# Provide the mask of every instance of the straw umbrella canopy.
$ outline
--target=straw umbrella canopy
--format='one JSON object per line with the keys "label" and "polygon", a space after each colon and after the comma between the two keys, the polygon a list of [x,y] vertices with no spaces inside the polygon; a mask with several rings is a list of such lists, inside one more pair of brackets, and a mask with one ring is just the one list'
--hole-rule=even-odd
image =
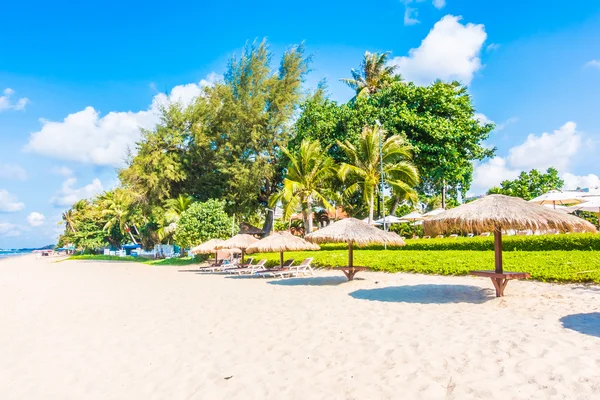
{"label": "straw umbrella canopy", "polygon": [[521,230],[543,231],[554,230],[562,232],[596,232],[595,226],[584,220],[519,198],[502,195],[494,194],[479,199],[444,212],[423,222],[425,233],[433,235],[441,234],[449,230],[472,231],[493,231],[495,239],[495,271],[503,274],[502,259],[502,230],[510,229]]}
{"label": "straw umbrella canopy", "polygon": [[351,279],[354,274],[353,251],[354,244],[359,247],[366,246],[370,244],[382,244],[396,246],[404,246],[405,242],[396,233],[384,231],[355,218],[349,218],[340,220],[306,236],[305,239],[314,243],[348,243],[348,268],[353,274],[347,278]]}
{"label": "straw umbrella canopy", "polygon": [[190,249],[190,253],[195,255],[196,254],[209,254],[214,253],[215,257],[215,264],[218,260],[218,252],[215,246],[223,242],[223,240],[219,239],[211,239],[206,242],[194,247]]}
{"label": "straw umbrella canopy", "polygon": [[542,195],[530,200],[530,202],[539,204],[544,205],[552,205],[555,209],[557,205],[574,204],[581,203],[584,201],[581,197],[580,193],[572,192],[564,192],[556,190],[552,190]]}
{"label": "straw umbrella canopy", "polygon": [[283,267],[284,259],[283,253],[286,251],[294,251],[317,250],[321,248],[317,245],[309,242],[286,231],[281,232],[276,232],[249,246],[246,250],[249,254],[257,252],[280,252],[280,266]]}
{"label": "straw umbrella canopy", "polygon": [[241,250],[241,259],[242,265],[244,262],[245,250],[252,244],[259,240],[254,237],[247,234],[237,234],[231,238],[219,244],[214,248],[219,249],[230,249],[237,248]]}
{"label": "straw umbrella canopy", "polygon": [[216,253],[217,249],[216,246],[222,243],[224,241],[220,239],[212,239],[195,247],[194,246],[191,250],[190,248],[190,253],[195,254],[207,254]]}
{"label": "straw umbrella canopy", "polygon": [[423,214],[423,217],[426,219],[430,217],[436,216],[446,211],[444,208],[438,208]]}

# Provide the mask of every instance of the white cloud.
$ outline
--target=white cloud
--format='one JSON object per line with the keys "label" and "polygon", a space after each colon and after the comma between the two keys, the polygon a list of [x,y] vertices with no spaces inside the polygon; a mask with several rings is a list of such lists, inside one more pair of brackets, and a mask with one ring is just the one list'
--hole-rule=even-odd
{"label": "white cloud", "polygon": [[523,171],[534,169],[544,171],[551,167],[555,167],[560,173],[565,182],[565,189],[570,189],[600,186],[600,181],[596,175],[578,176],[568,172],[573,161],[584,147],[581,133],[577,131],[575,122],[567,122],[561,127],[551,133],[544,133],[540,135],[530,134],[523,143],[510,149],[506,157],[495,157],[487,162],[476,165],[473,176],[473,187],[471,192],[477,194],[483,193],[493,186],[498,186],[504,179],[515,179]]}
{"label": "white cloud", "polygon": [[496,49],[500,48],[500,45],[496,43],[491,43],[486,47],[486,51],[490,52],[493,51],[498,50]]}
{"label": "white cloud", "polygon": [[442,9],[446,4],[446,0],[433,0],[433,4],[435,8],[440,9]]}
{"label": "white cloud", "polygon": [[26,217],[27,221],[30,226],[35,227],[43,225],[46,219],[46,217],[42,214],[38,212],[32,212]]}
{"label": "white cloud", "polygon": [[571,159],[581,147],[581,136],[576,130],[576,123],[572,122],[568,122],[560,128],[552,133],[543,133],[539,136],[532,134],[529,135],[524,143],[510,149],[507,159],[508,163],[514,168],[518,168],[524,170],[528,170],[533,168],[544,169],[552,166],[556,168],[560,171],[566,170],[569,166]]}
{"label": "white cloud", "polygon": [[507,127],[518,122],[520,118],[516,117],[510,117],[505,121],[496,125],[495,130],[496,131],[501,131],[505,129]]}
{"label": "white cloud", "polygon": [[50,203],[58,207],[68,207],[80,200],[90,198],[105,191],[100,180],[96,178],[90,184],[77,188],[74,187],[77,182],[77,178],[68,178],[63,183],[61,188],[57,193],[57,194],[50,199]]}
{"label": "white cloud", "polygon": [[15,164],[4,164],[0,166],[0,179],[5,179],[26,180],[27,178],[27,173],[24,168],[19,165]]}
{"label": "white cloud", "polygon": [[7,190],[0,190],[0,212],[7,212],[5,213],[15,212],[23,210],[25,206],[23,202],[18,202],[16,197],[8,192]]}
{"label": "white cloud", "polygon": [[[417,19],[418,15],[418,10],[416,7],[417,3],[422,3],[427,0],[400,0],[405,5],[404,22],[405,26],[415,25],[421,22]],[[440,10],[446,6],[446,0],[432,0],[432,4],[436,9]],[[410,5],[414,5],[411,8]]]}
{"label": "white cloud", "polygon": [[61,121],[53,121],[41,120],[43,126],[40,131],[32,133],[25,150],[31,152],[55,158],[108,166],[120,167],[124,166],[127,152],[135,150],[135,144],[140,138],[140,129],[151,129],[159,120],[159,111],[161,107],[169,103],[190,104],[195,98],[201,94],[202,87],[213,83],[221,77],[213,73],[198,83],[175,86],[169,95],[162,93],[155,95],[148,109],[137,112],[124,112],[112,111],[102,117],[99,111],[90,106],[80,111],[70,114]]}
{"label": "white cloud", "polygon": [[497,156],[484,163],[477,165],[473,174],[473,180],[472,185],[474,189],[480,189],[484,191],[492,187],[500,185],[501,181],[514,179],[519,176],[520,171],[508,168],[506,159]]}
{"label": "white cloud", "polygon": [[11,98],[15,93],[14,89],[8,88],[3,90],[3,94],[0,98],[0,112],[7,110],[23,110],[26,105],[30,103],[29,99],[25,97],[19,99],[14,103]]}
{"label": "white cloud", "polygon": [[481,125],[489,124],[490,123],[494,123],[494,121],[487,117],[485,114],[481,113],[475,113],[474,115],[474,119],[478,120]]}
{"label": "white cloud", "polygon": [[21,232],[18,226],[10,223],[4,222],[0,222],[0,237],[6,238],[20,236]]}
{"label": "white cloud", "polygon": [[417,9],[413,8],[407,6],[405,9],[404,18],[404,24],[405,26],[409,26],[414,25],[420,23],[420,21],[416,18],[418,17],[418,13]]}
{"label": "white cloud", "polygon": [[69,168],[64,166],[60,166],[60,167],[57,166],[52,169],[52,172],[55,174],[60,175],[64,177],[70,177],[73,175],[73,171]]}
{"label": "white cloud", "polygon": [[600,69],[600,61],[598,60],[592,60],[588,62],[583,66],[587,67],[591,67]]}
{"label": "white cloud", "polygon": [[484,25],[469,23],[465,25],[460,23],[461,17],[447,15],[436,23],[419,47],[411,49],[408,56],[396,57],[389,63],[398,66],[398,71],[406,79],[422,85],[428,84],[437,79],[446,81],[453,80],[458,80],[465,84],[470,84],[474,74],[482,67],[479,55],[487,36]]}
{"label": "white cloud", "polygon": [[564,181],[564,189],[569,190],[574,190],[580,188],[585,188],[596,189],[600,188],[600,179],[597,175],[593,174],[589,174],[585,176],[578,176],[571,173],[565,173],[561,176]]}

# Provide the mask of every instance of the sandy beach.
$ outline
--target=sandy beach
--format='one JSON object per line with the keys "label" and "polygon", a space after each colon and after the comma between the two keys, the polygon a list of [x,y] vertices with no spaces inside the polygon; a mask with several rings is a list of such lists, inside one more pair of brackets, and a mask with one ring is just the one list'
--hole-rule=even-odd
{"label": "sandy beach", "polygon": [[131,263],[72,261],[59,262],[27,256],[0,261],[0,391],[3,400],[42,399],[553,399],[600,399],[600,286],[558,285],[535,282],[510,282],[504,298],[495,298],[489,280],[481,278],[372,273],[361,273],[356,281],[346,283],[340,273],[320,271],[315,277],[283,280],[249,279],[197,274],[188,268],[160,267]]}

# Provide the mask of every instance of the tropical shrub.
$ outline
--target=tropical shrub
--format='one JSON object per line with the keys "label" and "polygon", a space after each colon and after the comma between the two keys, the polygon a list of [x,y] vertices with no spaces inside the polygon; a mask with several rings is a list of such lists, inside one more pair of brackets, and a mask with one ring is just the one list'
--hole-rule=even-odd
{"label": "tropical shrub", "polygon": [[193,203],[187,210],[183,212],[177,226],[174,238],[176,243],[183,247],[192,247],[213,238],[219,238],[224,239],[230,236],[233,220],[225,213],[225,202],[217,200],[209,200],[205,202]]}

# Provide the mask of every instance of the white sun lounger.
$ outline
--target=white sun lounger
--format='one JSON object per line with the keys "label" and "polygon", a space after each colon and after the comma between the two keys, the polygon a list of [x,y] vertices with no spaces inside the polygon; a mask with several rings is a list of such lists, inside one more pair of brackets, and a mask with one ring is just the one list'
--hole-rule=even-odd
{"label": "white sun lounger", "polygon": [[314,275],[314,271],[311,266],[313,258],[305,258],[299,265],[277,270],[269,271],[258,274],[265,277],[279,277],[279,278],[295,276],[296,277],[303,275]]}
{"label": "white sun lounger", "polygon": [[268,260],[265,259],[261,260],[256,264],[251,266],[252,267],[244,268],[234,269],[226,271],[230,274],[242,275],[247,274],[254,274],[255,272],[267,270],[266,269],[265,265],[267,261]]}

